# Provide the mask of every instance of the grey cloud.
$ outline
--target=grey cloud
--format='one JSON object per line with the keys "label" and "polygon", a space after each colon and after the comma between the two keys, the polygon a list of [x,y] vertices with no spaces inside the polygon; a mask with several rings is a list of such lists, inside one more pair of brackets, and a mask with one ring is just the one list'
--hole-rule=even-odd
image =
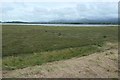
{"label": "grey cloud", "polygon": [[5,3],[3,7],[3,11],[4,15],[3,16],[3,20],[15,20],[32,21],[46,21],[62,19],[66,19],[71,20],[80,19],[99,18],[111,18],[109,17],[116,18],[117,16],[117,3],[93,3],[89,2],[91,3],[14,3],[8,4],[10,3]]}

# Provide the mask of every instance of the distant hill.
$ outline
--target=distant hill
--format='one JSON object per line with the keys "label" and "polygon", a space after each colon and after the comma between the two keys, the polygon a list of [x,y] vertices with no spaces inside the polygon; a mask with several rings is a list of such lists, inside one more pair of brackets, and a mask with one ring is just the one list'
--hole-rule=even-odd
{"label": "distant hill", "polygon": [[73,20],[63,19],[65,20],[62,19],[49,21],[43,22],[39,21],[35,22],[29,22],[25,21],[27,22],[19,21],[12,21],[2,22],[5,23],[23,23],[36,24],[118,24],[118,19],[116,18],[108,18],[104,19],[79,19]]}
{"label": "distant hill", "polygon": [[118,19],[114,18],[111,18],[107,19],[83,19],[69,20],[54,20],[50,22],[59,23],[73,23],[80,24],[78,23],[83,24],[117,24],[118,23]]}

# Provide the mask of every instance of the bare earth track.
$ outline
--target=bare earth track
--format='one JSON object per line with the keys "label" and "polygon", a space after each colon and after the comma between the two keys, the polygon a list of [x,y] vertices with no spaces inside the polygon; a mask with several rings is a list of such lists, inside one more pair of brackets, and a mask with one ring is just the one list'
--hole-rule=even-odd
{"label": "bare earth track", "polygon": [[114,43],[108,43],[106,44],[108,45],[104,46],[104,50],[101,52],[97,52],[88,56],[81,57],[77,58],[74,58],[66,60],[59,61],[47,63],[47,64],[32,66],[34,67],[28,67],[23,69],[19,69],[11,71],[3,71],[3,77],[9,77],[26,78],[57,78],[118,78],[118,44]]}

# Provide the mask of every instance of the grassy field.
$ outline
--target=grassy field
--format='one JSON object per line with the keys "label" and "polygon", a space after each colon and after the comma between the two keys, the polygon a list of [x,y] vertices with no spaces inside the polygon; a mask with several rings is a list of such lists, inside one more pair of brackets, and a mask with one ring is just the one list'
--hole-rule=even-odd
{"label": "grassy field", "polygon": [[105,42],[117,42],[118,36],[117,36],[118,34],[117,27],[75,27],[50,27],[40,26],[24,25],[26,26],[20,25],[3,25],[2,27],[3,31],[2,36],[3,34],[3,46],[2,44],[3,50],[3,55],[2,53],[3,59],[3,70],[12,70],[20,68],[28,67],[29,66],[40,65],[44,63],[55,61],[72,58],[72,57],[76,57],[85,56],[89,54],[93,53],[97,51],[100,51],[100,47],[102,47]]}

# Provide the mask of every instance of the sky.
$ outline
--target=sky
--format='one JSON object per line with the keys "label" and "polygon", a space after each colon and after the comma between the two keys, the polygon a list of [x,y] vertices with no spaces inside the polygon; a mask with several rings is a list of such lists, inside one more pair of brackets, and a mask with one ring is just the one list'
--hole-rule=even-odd
{"label": "sky", "polygon": [[113,2],[109,0],[109,2],[108,2],[104,0],[104,2],[94,1],[83,2],[75,1],[65,1],[57,2],[53,1],[53,2],[46,1],[42,2],[42,1],[37,2],[33,2],[17,1],[12,1],[10,2],[6,1],[2,2],[2,6],[0,6],[0,9],[2,9],[2,12],[0,14],[0,20],[5,21],[28,21],[32,22],[41,21],[45,21],[62,20],[75,20],[92,19],[109,19],[116,18],[117,20],[118,14],[118,2],[114,0]]}

